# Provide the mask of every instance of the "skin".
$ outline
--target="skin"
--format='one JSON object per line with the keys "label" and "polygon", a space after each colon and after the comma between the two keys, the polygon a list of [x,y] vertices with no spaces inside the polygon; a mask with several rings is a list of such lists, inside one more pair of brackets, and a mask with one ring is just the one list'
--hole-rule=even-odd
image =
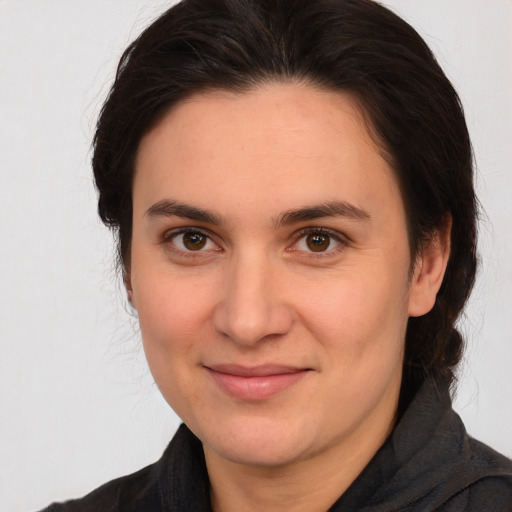
{"label": "skin", "polygon": [[[144,347],[152,374],[165,399],[203,443],[212,490],[212,505],[216,511],[264,510],[325,511],[355,479],[388,436],[394,424],[398,402],[407,319],[430,311],[442,280],[449,251],[449,234],[437,232],[414,264],[412,273],[404,208],[395,174],[372,140],[359,107],[350,97],[297,84],[268,84],[244,93],[214,91],[196,95],[172,108],[139,144],[133,190],[133,240],[126,282],[131,300],[138,313]],[[249,368],[266,364],[284,365],[302,370],[299,380],[267,398],[254,400],[232,397],[216,383],[209,368],[221,364],[234,364]],[[289,212],[327,203],[332,208],[300,215]],[[322,248],[315,252],[310,233]]]}

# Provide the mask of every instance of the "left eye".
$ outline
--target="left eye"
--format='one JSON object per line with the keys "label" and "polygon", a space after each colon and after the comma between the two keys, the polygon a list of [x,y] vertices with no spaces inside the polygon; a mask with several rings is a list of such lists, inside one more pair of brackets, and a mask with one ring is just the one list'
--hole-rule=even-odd
{"label": "left eye", "polygon": [[215,249],[217,247],[211,239],[205,234],[199,231],[194,231],[192,230],[174,234],[170,237],[170,241],[179,249],[186,252],[196,252],[204,250]]}
{"label": "left eye", "polygon": [[333,234],[321,231],[304,233],[295,245],[295,249],[301,251],[317,253],[327,252],[336,249],[342,245],[341,239]]}

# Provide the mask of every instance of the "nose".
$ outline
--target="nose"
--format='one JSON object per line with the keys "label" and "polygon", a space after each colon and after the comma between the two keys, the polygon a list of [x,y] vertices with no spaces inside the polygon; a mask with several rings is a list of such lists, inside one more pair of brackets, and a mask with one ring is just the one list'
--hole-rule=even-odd
{"label": "nose", "polygon": [[280,269],[274,268],[267,258],[251,256],[240,257],[228,267],[220,295],[221,299],[217,305],[213,314],[213,323],[216,330],[234,342],[240,345],[250,346],[266,339],[273,339],[288,333],[293,323],[293,315],[290,307],[283,298],[283,289],[280,290],[278,274]]}

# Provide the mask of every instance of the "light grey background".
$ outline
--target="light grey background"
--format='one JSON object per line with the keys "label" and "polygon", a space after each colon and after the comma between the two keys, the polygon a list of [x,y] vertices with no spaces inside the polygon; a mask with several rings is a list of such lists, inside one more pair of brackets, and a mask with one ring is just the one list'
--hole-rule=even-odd
{"label": "light grey background", "polygon": [[[141,0],[0,0],[0,511],[19,512],[40,508],[53,500],[79,496],[111,478],[131,472],[157,459],[179,422],[159,394],[147,370],[134,322],[125,311],[123,294],[115,274],[111,236],[96,218],[95,192],[91,180],[89,147],[98,110],[111,82],[121,51],[169,2]],[[463,327],[469,342],[456,405],[472,434],[512,457],[512,193],[512,2],[508,0],[387,0],[387,4],[406,17],[428,41],[462,97],[472,135],[478,168],[477,188],[486,213],[481,226],[480,251],[483,263]]]}

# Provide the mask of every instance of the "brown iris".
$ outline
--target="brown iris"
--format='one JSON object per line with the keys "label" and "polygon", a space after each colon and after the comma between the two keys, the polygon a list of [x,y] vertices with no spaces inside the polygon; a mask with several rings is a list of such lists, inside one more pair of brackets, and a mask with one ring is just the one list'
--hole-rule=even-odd
{"label": "brown iris", "polygon": [[202,249],[206,244],[207,240],[206,236],[199,232],[187,232],[183,234],[183,244],[188,250],[195,251]]}
{"label": "brown iris", "polygon": [[329,235],[318,233],[310,233],[306,239],[306,243],[309,249],[314,252],[318,252],[325,251],[329,247],[330,243],[330,239]]}

